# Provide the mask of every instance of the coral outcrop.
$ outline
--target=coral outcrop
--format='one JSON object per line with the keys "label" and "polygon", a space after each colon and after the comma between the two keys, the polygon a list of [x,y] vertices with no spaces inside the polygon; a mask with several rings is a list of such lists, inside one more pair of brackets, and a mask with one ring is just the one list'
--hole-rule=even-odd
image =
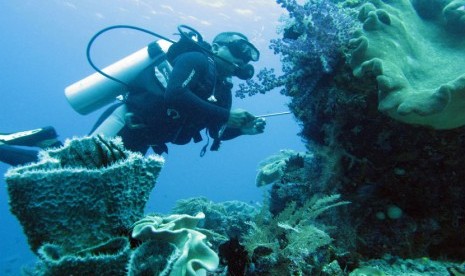
{"label": "coral outcrop", "polygon": [[230,238],[240,237],[244,233],[248,232],[250,228],[249,222],[253,220],[254,216],[259,212],[257,206],[253,206],[244,202],[236,201],[228,201],[216,203],[204,197],[196,197],[177,201],[175,206],[172,211],[173,213],[180,214],[188,214],[193,216],[199,213],[204,213],[206,217],[202,222],[202,228],[214,231],[217,235],[209,239],[215,249],[220,243],[224,242]]}
{"label": "coral outcrop", "polygon": [[[340,0],[336,11],[340,14],[354,14],[362,27],[351,42],[346,41],[339,44],[346,62],[335,63],[330,72],[293,58],[298,55],[314,57],[316,52],[298,41],[306,37],[288,28],[288,21],[283,27],[285,31],[280,43],[273,41],[271,45],[281,45],[275,51],[282,55],[284,76],[279,79],[285,94],[291,97],[290,108],[303,126],[301,134],[310,153],[302,156],[292,170],[283,162],[270,163],[269,181],[258,181],[272,185],[262,220],[258,218],[254,220],[262,234],[251,239],[268,245],[254,247],[247,241],[246,246],[256,268],[277,269],[286,261],[278,262],[274,252],[287,246],[289,232],[300,228],[289,219],[298,214],[308,218],[308,208],[311,202],[332,194],[340,194],[342,199],[352,203],[344,208],[332,208],[329,216],[322,215],[312,221],[313,225],[329,234],[333,242],[322,247],[333,253],[326,255],[316,255],[327,264],[321,271],[351,271],[363,264],[363,260],[378,258],[391,254],[397,259],[427,257],[463,261],[465,240],[463,233],[464,226],[465,174],[465,147],[463,95],[465,53],[463,27],[464,1],[450,0],[358,0],[344,1]],[[276,87],[276,79],[270,78],[269,72],[264,72],[261,79],[264,83],[256,88]],[[300,10],[299,3],[289,0],[284,7],[295,14]],[[305,26],[305,16],[293,16],[296,21],[292,26]],[[318,70],[317,83],[308,72]],[[320,1],[307,0],[303,5],[308,7]],[[421,268],[412,266],[406,271],[421,272]],[[300,268],[310,265],[306,258]],[[271,237],[278,239],[280,243],[275,245]],[[293,53],[285,50],[295,46]],[[354,7],[360,12],[352,13]]]}
{"label": "coral outcrop", "polygon": [[[434,11],[427,7],[430,1],[416,1],[412,4],[409,0],[386,1],[372,0],[361,8],[358,19],[363,23],[363,28],[356,39],[351,41],[354,48],[350,62],[354,75],[360,78],[376,77],[378,88],[378,109],[395,119],[409,124],[422,125],[439,129],[451,129],[465,125],[465,57],[465,37],[457,32],[465,30],[465,1],[461,0],[452,1],[442,9]],[[433,1],[438,8],[444,6],[444,1]],[[415,8],[420,9],[419,14]]]}
{"label": "coral outcrop", "polygon": [[145,158],[141,155],[124,149],[120,140],[106,140],[95,137],[68,140],[63,147],[42,152],[38,163],[12,168],[6,174],[11,212],[17,217],[23,227],[31,249],[35,252],[44,244],[59,244],[65,252],[73,252],[97,245],[125,232],[135,221],[143,216],[144,208],[159,172],[163,164],[163,159],[156,155]]}
{"label": "coral outcrop", "polygon": [[259,187],[275,183],[281,180],[285,173],[286,167],[287,169],[287,164],[292,157],[299,156],[296,152],[292,150],[281,150],[278,154],[271,156],[264,160],[259,164],[259,169],[256,178],[256,183],[257,187]]}

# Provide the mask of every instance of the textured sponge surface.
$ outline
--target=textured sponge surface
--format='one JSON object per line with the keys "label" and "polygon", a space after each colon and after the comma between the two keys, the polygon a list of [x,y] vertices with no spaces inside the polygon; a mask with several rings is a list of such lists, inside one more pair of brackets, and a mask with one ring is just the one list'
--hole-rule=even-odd
{"label": "textured sponge surface", "polygon": [[[27,237],[31,248],[35,253],[40,246],[46,243],[59,244],[66,251],[71,252],[97,245],[123,233],[137,220],[142,217],[145,205],[151,191],[154,187],[156,179],[163,164],[163,159],[158,156],[150,156],[146,158],[139,154],[123,150],[120,140],[109,140],[103,144],[100,139],[88,138],[68,140],[63,148],[42,152],[38,163],[10,169],[5,175],[8,187],[10,210],[19,220]],[[104,162],[98,163],[86,161],[86,149],[96,146],[101,147],[100,153]],[[62,160],[70,160],[70,152],[75,152],[77,157],[81,153],[82,162],[75,163]]]}

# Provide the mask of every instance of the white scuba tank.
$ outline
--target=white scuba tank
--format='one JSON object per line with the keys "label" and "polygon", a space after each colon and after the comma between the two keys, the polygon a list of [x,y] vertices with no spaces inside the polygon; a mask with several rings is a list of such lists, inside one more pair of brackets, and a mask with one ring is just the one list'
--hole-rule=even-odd
{"label": "white scuba tank", "polygon": [[[83,79],[72,84],[65,88],[65,95],[68,101],[75,111],[83,115],[88,114],[114,101],[118,96],[123,95],[128,92],[126,86],[108,78],[97,72]],[[164,52],[150,57],[148,46],[145,47],[122,59],[108,66],[101,71],[127,84],[133,83],[139,79],[148,79],[145,77],[140,76],[148,74],[142,74],[149,71],[156,76],[164,86],[164,81],[160,79],[160,73],[166,80],[169,75],[171,68],[167,60],[163,55],[165,55],[172,43],[165,40],[159,40],[156,42]],[[153,83],[137,83],[141,86],[152,86]],[[150,91],[154,87],[147,87]]]}

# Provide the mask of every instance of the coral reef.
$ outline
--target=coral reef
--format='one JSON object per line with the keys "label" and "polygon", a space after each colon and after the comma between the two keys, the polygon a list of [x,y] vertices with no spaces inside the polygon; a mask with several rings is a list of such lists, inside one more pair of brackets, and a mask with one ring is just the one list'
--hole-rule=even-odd
{"label": "coral reef", "polygon": [[125,232],[133,222],[143,216],[144,208],[159,172],[163,164],[163,159],[158,156],[150,156],[146,158],[139,154],[127,151],[122,146],[121,141],[116,139],[107,141],[99,138],[88,138],[68,140],[63,147],[42,152],[38,163],[12,168],[5,175],[8,186],[10,209],[20,222],[28,239],[31,249],[35,252],[43,245],[48,243],[60,245],[65,252],[74,252],[95,246]]}
{"label": "coral reef", "polygon": [[[417,1],[415,6],[422,11],[419,15],[412,4],[409,0],[392,1],[385,3],[379,0],[373,0],[363,6],[359,14],[359,19],[363,24],[363,28],[358,37],[352,41],[353,50],[350,62],[354,75],[360,78],[376,77],[378,88],[378,109],[382,112],[397,120],[407,123],[427,126],[439,129],[450,129],[465,125],[465,69],[463,65],[465,61],[463,50],[465,46],[465,38],[450,29],[465,30],[465,12],[464,8],[465,1],[453,1],[445,6],[439,19],[433,20],[425,20],[420,15],[424,14],[429,18],[433,17],[431,9],[426,11],[423,3]],[[435,3],[440,7],[442,3]]]}
{"label": "coral reef", "polygon": [[227,271],[228,275],[246,275],[250,261],[248,254],[244,246],[240,244],[239,240],[236,238],[232,238],[219,246],[219,250],[220,263],[227,266]]}
{"label": "coral reef", "polygon": [[[299,97],[300,91],[304,90],[310,93],[325,76],[332,73],[342,59],[342,48],[349,37],[355,26],[355,22],[346,10],[340,8],[331,1],[321,0],[315,0],[305,1],[302,5],[293,0],[276,0],[289,13],[288,17],[284,20],[282,29],[283,39],[272,39],[270,47],[275,53],[281,56],[283,74],[279,76],[275,75],[274,69],[264,69],[257,74],[258,81],[250,80],[244,85],[239,85],[240,89],[235,94],[239,97],[251,96],[257,93],[265,93],[275,88],[282,86],[286,87],[280,92],[288,96]],[[299,103],[291,103],[294,105]]]}
{"label": "coral reef", "polygon": [[[29,272],[35,275],[202,275],[207,270],[212,271],[218,266],[219,260],[215,252],[208,247],[205,235],[194,229],[199,221],[206,216],[201,212],[194,217],[189,215],[149,216],[142,219],[144,208],[159,172],[164,162],[162,157],[155,155],[144,157],[140,154],[126,150],[118,137],[108,140],[98,136],[67,140],[63,147],[41,152],[39,162],[10,169],[6,174],[11,209],[23,226],[32,250],[39,256],[39,263]],[[129,237],[130,228],[133,234]]]}
{"label": "coral reef", "polygon": [[[464,271],[460,266],[450,262],[444,261],[435,261],[425,257],[418,259],[402,259],[388,254],[379,259],[374,259],[361,263],[361,267],[353,271],[348,275],[352,276],[373,275],[459,275]],[[455,274],[450,269],[456,270]]]}
{"label": "coral reef", "polygon": [[257,275],[317,275],[322,270],[324,265],[330,262],[333,257],[329,250],[332,239],[325,231],[326,226],[319,224],[316,219],[320,215],[335,207],[347,204],[349,202],[341,201],[339,195],[332,195],[311,200],[306,202],[304,206],[298,207],[296,202],[291,202],[281,212],[274,216],[269,211],[266,205],[252,223],[252,229],[244,238],[244,245],[251,256],[251,261],[254,265],[253,272]]}
{"label": "coral reef", "polygon": [[295,202],[300,208],[313,196],[324,193],[327,188],[319,185],[324,183],[325,186],[330,185],[332,176],[337,172],[337,168],[330,166],[334,158],[325,155],[321,153],[314,154],[302,152],[296,152],[292,150],[282,150],[277,154],[273,155],[262,161],[259,165],[259,170],[256,179],[256,186],[270,185],[272,186],[269,192],[269,201],[268,203],[270,212],[275,215],[284,210],[289,202]]}
{"label": "coral reef", "polygon": [[259,165],[259,170],[256,179],[256,183],[257,187],[259,187],[275,183],[281,180],[284,175],[287,164],[289,162],[290,158],[295,156],[297,160],[298,154],[292,150],[281,150],[280,153],[269,157],[263,161]]}
{"label": "coral reef", "polygon": [[[293,59],[296,54],[314,56],[315,52],[300,44],[293,52],[280,51],[284,56],[283,77],[275,79],[271,71],[264,72],[259,85],[252,84],[251,89],[266,90],[283,84],[285,95],[292,97],[290,107],[302,125],[301,136],[305,139],[309,153],[300,156],[290,170],[284,162],[268,162],[269,172],[258,178],[260,184],[270,183],[271,187],[266,209],[254,222],[257,226],[256,236],[245,243],[255,267],[283,271],[287,268],[300,274],[293,264],[302,269],[320,269],[321,273],[341,273],[341,267],[348,272],[367,264],[362,260],[380,258],[387,253],[404,258],[430,257],[461,261],[465,258],[465,239],[461,233],[465,226],[465,188],[463,184],[465,177],[465,129],[461,127],[463,118],[464,52],[463,27],[464,1],[450,0],[359,1],[340,1],[338,12],[347,15],[356,7],[359,11],[356,15],[363,24],[352,41],[341,41],[339,60],[328,74],[324,69]],[[310,224],[329,234],[333,241],[320,248],[327,248],[328,254],[319,254],[319,265],[311,262],[316,258],[291,258],[303,262],[281,261],[275,253],[289,243],[288,231],[293,232],[295,224],[276,221],[279,216],[306,213],[304,207],[330,194],[340,194],[343,201],[353,202],[345,208],[331,208]],[[282,45],[294,43],[291,37],[304,38],[288,30],[280,40]],[[414,272],[428,271],[416,260],[409,270]],[[288,0],[286,10],[299,11],[299,4]],[[296,27],[305,25],[305,17],[294,17]],[[311,77],[309,68],[321,71],[316,74],[317,82]],[[267,246],[251,246],[250,240],[259,241]],[[287,254],[295,257],[301,249],[295,248],[295,252]],[[299,72],[306,78],[297,78]],[[387,90],[390,86],[399,90]]]}
{"label": "coral reef", "polygon": [[215,203],[203,197],[197,197],[177,201],[175,206],[171,212],[176,213],[194,215],[200,212],[204,213],[206,217],[200,226],[204,229],[207,229],[217,234],[217,235],[208,238],[213,243],[213,248],[218,248],[219,244],[231,238],[236,238],[240,239],[243,234],[248,232],[250,228],[248,222],[252,221],[254,217],[258,212],[256,207],[246,203],[238,201],[228,201],[219,203]]}
{"label": "coral reef", "polygon": [[[136,222],[133,227],[132,237],[143,242],[156,241],[160,244],[151,247],[154,248],[162,248],[172,246],[172,252],[168,259],[162,257],[163,264],[162,269],[156,270],[152,269],[158,266],[144,264],[141,260],[131,262],[132,265],[137,264],[142,270],[138,268],[138,273],[130,273],[130,275],[187,275],[192,276],[199,275],[207,270],[212,271],[218,267],[219,259],[217,255],[205,242],[206,236],[200,232],[194,229],[200,220],[205,218],[205,214],[199,212],[196,216],[184,215],[171,215],[166,217],[148,216]],[[148,263],[153,264],[153,257],[159,259],[158,255],[144,254],[150,260]],[[135,270],[132,266],[128,271]],[[148,273],[147,268],[149,269],[150,273]]]}

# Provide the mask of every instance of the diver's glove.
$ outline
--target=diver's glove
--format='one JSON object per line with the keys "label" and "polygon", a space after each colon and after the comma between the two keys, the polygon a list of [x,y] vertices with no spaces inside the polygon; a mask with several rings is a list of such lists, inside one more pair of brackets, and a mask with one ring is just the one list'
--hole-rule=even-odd
{"label": "diver's glove", "polygon": [[248,123],[242,127],[241,126],[241,130],[242,134],[247,135],[254,135],[258,134],[263,133],[266,125],[266,121],[265,118],[258,117]]}
{"label": "diver's glove", "polygon": [[230,111],[229,118],[227,123],[227,127],[236,128],[241,128],[245,126],[251,122],[255,120],[256,117],[247,111],[242,109],[235,109]]}

